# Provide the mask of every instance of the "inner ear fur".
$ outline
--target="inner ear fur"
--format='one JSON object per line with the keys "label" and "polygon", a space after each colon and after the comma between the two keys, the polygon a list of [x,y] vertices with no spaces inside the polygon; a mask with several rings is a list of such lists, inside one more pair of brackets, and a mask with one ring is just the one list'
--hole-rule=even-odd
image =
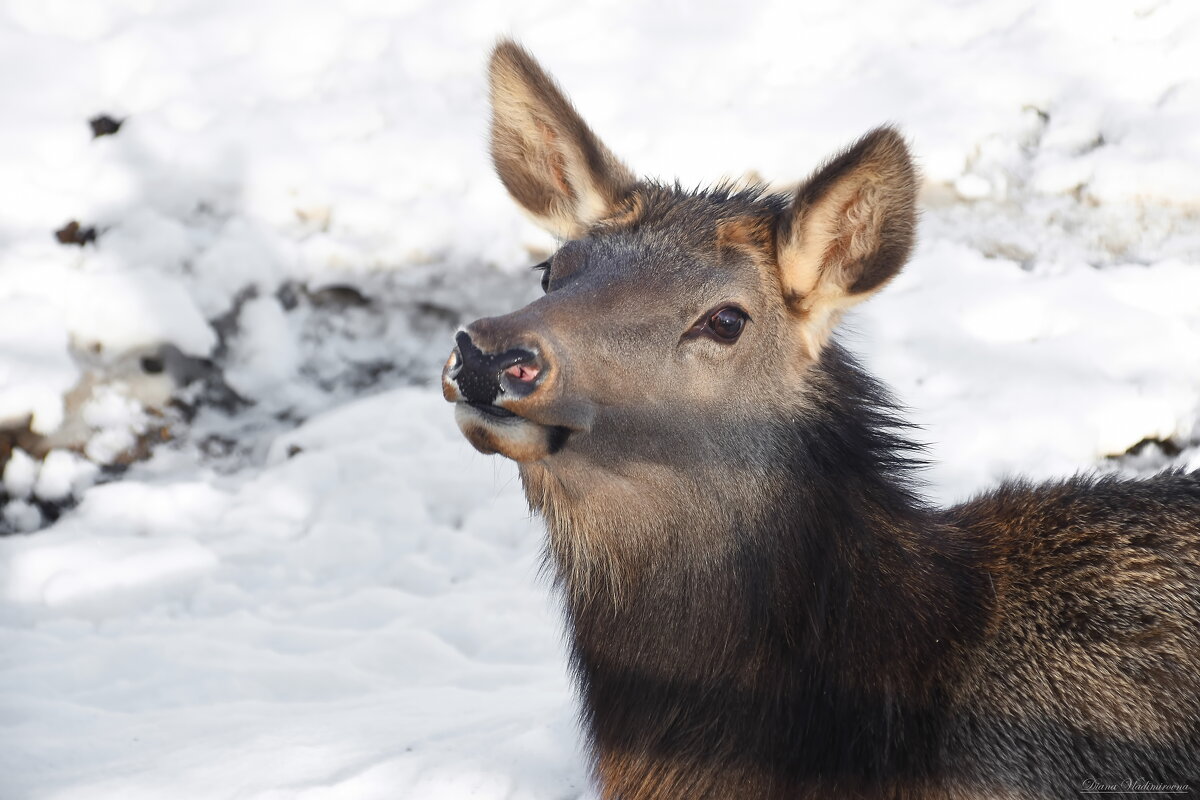
{"label": "inner ear fur", "polygon": [[524,48],[510,40],[501,40],[492,53],[489,72],[492,111],[491,152],[498,175],[511,195],[540,225],[561,238],[578,238],[598,221],[610,215],[637,182],[634,175],[596,137],[550,77]]}
{"label": "inner ear fur", "polygon": [[892,127],[874,129],[819,169],[799,188],[790,206],[779,216],[775,233],[776,253],[782,287],[789,305],[800,317],[813,356],[822,347],[841,312],[879,290],[900,271],[911,251],[915,235],[917,174],[903,137]]}

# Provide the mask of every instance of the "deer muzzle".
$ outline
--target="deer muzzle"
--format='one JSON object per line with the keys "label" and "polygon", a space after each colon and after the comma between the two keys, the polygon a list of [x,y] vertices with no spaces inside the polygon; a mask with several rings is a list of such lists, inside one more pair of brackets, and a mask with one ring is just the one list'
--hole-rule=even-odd
{"label": "deer muzzle", "polygon": [[481,320],[456,334],[454,347],[443,369],[442,386],[445,399],[456,404],[456,420],[467,439],[482,453],[498,453],[518,461],[531,461],[547,457],[561,450],[572,433],[588,430],[592,416],[587,404],[567,400],[547,342],[537,337],[526,335],[514,346],[492,347],[491,341],[509,337],[497,337],[491,320]]}

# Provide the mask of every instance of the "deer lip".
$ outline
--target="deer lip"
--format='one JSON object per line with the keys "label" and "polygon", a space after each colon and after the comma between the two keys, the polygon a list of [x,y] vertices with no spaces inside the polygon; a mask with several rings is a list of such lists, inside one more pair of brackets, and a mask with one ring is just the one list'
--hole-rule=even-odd
{"label": "deer lip", "polygon": [[570,433],[566,428],[539,423],[507,410],[487,404],[461,401],[456,403],[456,421],[462,433],[475,449],[485,454],[498,454],[518,462],[528,462],[540,460],[559,452],[565,445]]}
{"label": "deer lip", "polygon": [[467,404],[486,415],[500,419],[506,419],[520,416],[509,410],[492,404],[476,402],[467,400]]}

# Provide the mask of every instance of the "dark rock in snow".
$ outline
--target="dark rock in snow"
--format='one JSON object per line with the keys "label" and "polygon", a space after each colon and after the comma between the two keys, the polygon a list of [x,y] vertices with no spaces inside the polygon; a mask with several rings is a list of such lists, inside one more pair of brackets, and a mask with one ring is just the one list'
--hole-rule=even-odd
{"label": "dark rock in snow", "polygon": [[106,114],[101,114],[90,119],[89,124],[94,138],[116,134],[120,129],[124,120],[116,119]]}
{"label": "dark rock in snow", "polygon": [[54,233],[59,244],[83,246],[89,243],[94,243],[97,238],[97,232],[94,226],[83,227],[78,221],[72,220]]}

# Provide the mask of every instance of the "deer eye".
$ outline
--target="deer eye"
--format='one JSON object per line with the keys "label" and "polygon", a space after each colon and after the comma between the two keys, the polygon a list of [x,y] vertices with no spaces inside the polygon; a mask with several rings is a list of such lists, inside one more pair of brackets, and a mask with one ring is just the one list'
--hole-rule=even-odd
{"label": "deer eye", "polygon": [[544,293],[548,293],[549,289],[550,276],[551,260],[546,261],[536,265],[530,269],[541,272],[541,287]]}
{"label": "deer eye", "polygon": [[732,344],[740,335],[749,316],[743,311],[735,306],[725,306],[711,313],[704,322],[703,330],[719,341]]}

